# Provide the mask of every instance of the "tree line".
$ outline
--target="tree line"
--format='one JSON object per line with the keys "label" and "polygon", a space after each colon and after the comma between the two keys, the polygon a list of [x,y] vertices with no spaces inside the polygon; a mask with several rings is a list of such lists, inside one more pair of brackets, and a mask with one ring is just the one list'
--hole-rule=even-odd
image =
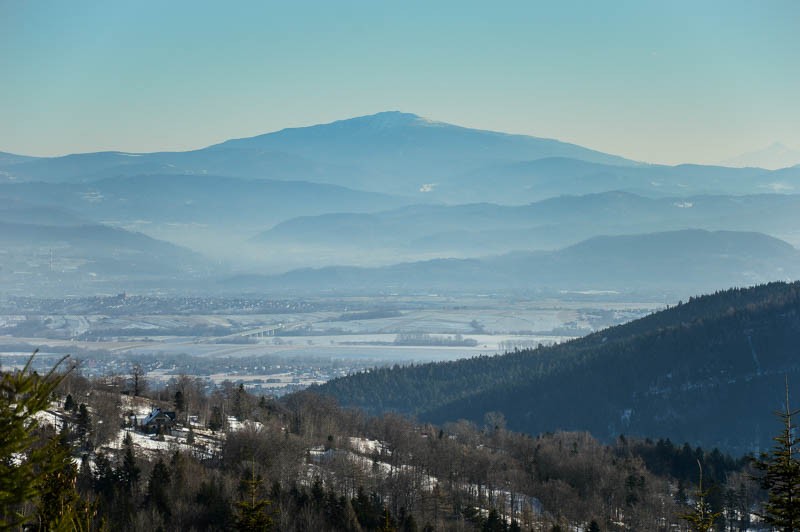
{"label": "tree line", "polygon": [[[337,406],[331,399],[308,391],[278,400],[250,395],[243,386],[230,384],[202,397],[189,385],[193,381],[177,379],[162,391],[139,390],[140,400],[174,410],[180,419],[195,418],[219,444],[202,449],[189,443],[154,451],[135,446],[130,431],[122,431],[127,419],[121,392],[103,382],[84,379],[76,370],[42,376],[27,369],[2,373],[0,455],[0,518],[6,527],[76,530],[407,530],[687,530],[701,522],[689,519],[705,507],[715,530],[748,530],[756,526],[751,513],[760,512],[768,519],[782,501],[780,475],[800,471],[794,451],[796,441],[791,430],[776,441],[776,449],[755,461],[667,441],[619,437],[610,444],[601,443],[586,432],[556,432],[533,436],[510,431],[501,412],[489,412],[479,424],[464,420],[438,426],[391,413],[375,416]],[[59,428],[39,420],[34,414],[48,411],[64,418]],[[236,431],[225,427],[229,415],[241,423]],[[787,440],[792,450],[788,460],[781,453]],[[119,448],[108,443],[126,434]],[[704,473],[702,488],[698,485],[698,465]]]}

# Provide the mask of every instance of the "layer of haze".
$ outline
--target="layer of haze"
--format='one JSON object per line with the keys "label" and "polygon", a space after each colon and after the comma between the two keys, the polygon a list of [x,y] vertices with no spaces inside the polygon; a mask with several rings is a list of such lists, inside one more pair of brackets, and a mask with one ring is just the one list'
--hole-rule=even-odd
{"label": "layer of haze", "polygon": [[483,2],[262,2],[209,3],[194,1],[77,2],[0,0],[0,150],[31,155],[49,155],[102,150],[144,151],[189,149],[292,126],[307,125],[394,108],[465,126],[552,137],[639,160],[666,163],[695,162],[712,163],[777,142],[799,148],[800,40],[800,3],[794,1],[558,2],[506,2],[499,6]]}

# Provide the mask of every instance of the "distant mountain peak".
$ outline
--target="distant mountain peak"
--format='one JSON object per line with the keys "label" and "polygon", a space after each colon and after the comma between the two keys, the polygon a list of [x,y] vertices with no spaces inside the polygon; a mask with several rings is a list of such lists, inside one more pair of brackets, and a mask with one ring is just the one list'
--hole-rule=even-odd
{"label": "distant mountain peak", "polygon": [[740,167],[756,167],[774,170],[794,166],[800,164],[800,151],[793,149],[778,141],[775,141],[765,148],[745,153],[722,162],[723,166]]}
{"label": "distant mountain peak", "polygon": [[447,125],[415,114],[394,110],[390,111],[384,111],[373,114],[335,121],[330,125],[363,125],[378,129],[387,129],[397,127],[402,127],[412,125]]}
{"label": "distant mountain peak", "polygon": [[410,113],[397,110],[388,110],[369,115],[365,115],[359,118],[366,118],[377,119],[387,121],[407,122],[421,119],[422,117],[413,113]]}
{"label": "distant mountain peak", "polygon": [[767,149],[776,150],[786,151],[790,149],[784,144],[778,141],[775,141],[769,145]]}
{"label": "distant mountain peak", "polygon": [[428,126],[432,125],[456,127],[445,123],[439,122],[410,113],[394,110],[389,110],[372,114],[336,120],[331,122],[298,127],[291,127],[250,137],[229,140],[210,147],[215,148],[222,146],[227,147],[234,145],[246,145],[253,142],[259,142],[265,139],[272,139],[288,135],[293,137],[310,133],[317,135],[331,133],[338,135],[349,135],[353,133],[367,133],[400,129],[411,126]]}

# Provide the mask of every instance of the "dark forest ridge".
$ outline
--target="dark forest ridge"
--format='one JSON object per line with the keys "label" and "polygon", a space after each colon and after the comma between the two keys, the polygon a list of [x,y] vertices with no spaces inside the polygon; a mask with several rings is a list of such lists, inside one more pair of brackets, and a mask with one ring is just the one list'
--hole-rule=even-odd
{"label": "dark forest ridge", "polygon": [[588,430],[598,437],[610,439],[620,434],[664,437],[706,446],[718,446],[740,453],[769,447],[774,427],[764,413],[782,408],[783,380],[787,374],[792,390],[800,387],[800,364],[797,358],[797,346],[800,342],[800,282],[772,283],[745,289],[732,289],[696,298],[638,320],[559,345],[503,355],[405,367],[381,368],[328,382],[315,390],[336,398],[343,406],[357,406],[374,413],[392,411],[416,415],[420,420],[440,423],[464,419],[480,422],[488,412],[503,414],[510,428],[534,434],[560,429]]}

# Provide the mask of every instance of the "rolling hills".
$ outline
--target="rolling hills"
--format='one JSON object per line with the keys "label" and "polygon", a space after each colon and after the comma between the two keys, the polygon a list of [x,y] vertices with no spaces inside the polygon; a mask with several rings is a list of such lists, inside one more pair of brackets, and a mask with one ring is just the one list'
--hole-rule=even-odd
{"label": "rolling hills", "polygon": [[288,218],[300,215],[317,215],[340,209],[356,213],[395,208],[410,201],[400,197],[354,190],[338,186],[296,181],[250,180],[208,175],[188,175],[154,174],[129,177],[110,178],[90,183],[57,183],[31,182],[0,185],[0,205],[23,205],[33,214],[29,222],[36,223],[36,217],[49,217],[50,213],[66,209],[79,213],[84,220],[132,230],[196,250],[216,259],[235,264],[243,256],[246,240],[260,230]]}
{"label": "rolling hills", "polygon": [[0,211],[0,288],[4,293],[47,296],[92,292],[102,292],[159,287],[177,288],[219,272],[219,267],[193,251],[142,234],[100,224],[83,222],[64,213],[50,213],[39,218],[40,223],[19,222],[19,211]]}
{"label": "rolling hills", "polygon": [[[689,277],[681,294],[795,276],[793,250],[765,244],[766,235],[800,245],[800,195],[786,194],[800,189],[800,166],[774,170],[691,165],[666,166],[641,163],[556,140],[472,129],[430,120],[409,113],[385,112],[323,124],[282,130],[184,152],[129,153],[105,152],[39,158],[0,153],[0,221],[49,227],[99,224],[140,233],[201,253],[222,266],[244,274],[217,285],[225,290],[326,290],[339,281],[338,290],[513,290],[652,289],[661,281],[661,292],[673,291],[681,282],[675,272],[685,270]],[[600,236],[619,237],[627,235],[663,240],[660,254],[638,258],[618,247],[619,260],[601,254],[602,249],[618,241],[605,240],[590,253],[583,242]],[[687,242],[666,241],[664,233],[693,230],[738,232],[740,241],[727,252],[714,251],[722,236],[700,243],[699,233],[684,232]],[[751,251],[764,244],[763,256]]]}
{"label": "rolling hills", "polygon": [[612,235],[679,230],[691,228],[713,230],[758,231],[800,245],[800,195],[768,194],[744,196],[699,196],[652,198],[620,191],[611,192],[557,197],[522,206],[483,203],[460,205],[417,205],[370,213],[333,213],[310,217],[306,216],[289,219],[253,237],[252,243],[267,247],[291,247],[293,253],[302,254],[306,247],[309,256],[330,255],[345,263],[360,250],[369,249],[375,254],[400,257],[410,260],[434,253],[449,257],[475,257],[526,249],[551,250],[571,245],[599,234]]}
{"label": "rolling hills", "polygon": [[688,295],[704,289],[718,289],[778,279],[794,279],[800,272],[800,252],[786,242],[759,233],[693,230],[644,234],[594,237],[568,247],[553,251],[516,252],[476,259],[438,259],[370,268],[344,266],[294,270],[280,275],[246,275],[229,278],[229,287],[251,290],[273,290],[340,292],[421,292],[430,291],[465,292],[486,291],[593,290]]}

